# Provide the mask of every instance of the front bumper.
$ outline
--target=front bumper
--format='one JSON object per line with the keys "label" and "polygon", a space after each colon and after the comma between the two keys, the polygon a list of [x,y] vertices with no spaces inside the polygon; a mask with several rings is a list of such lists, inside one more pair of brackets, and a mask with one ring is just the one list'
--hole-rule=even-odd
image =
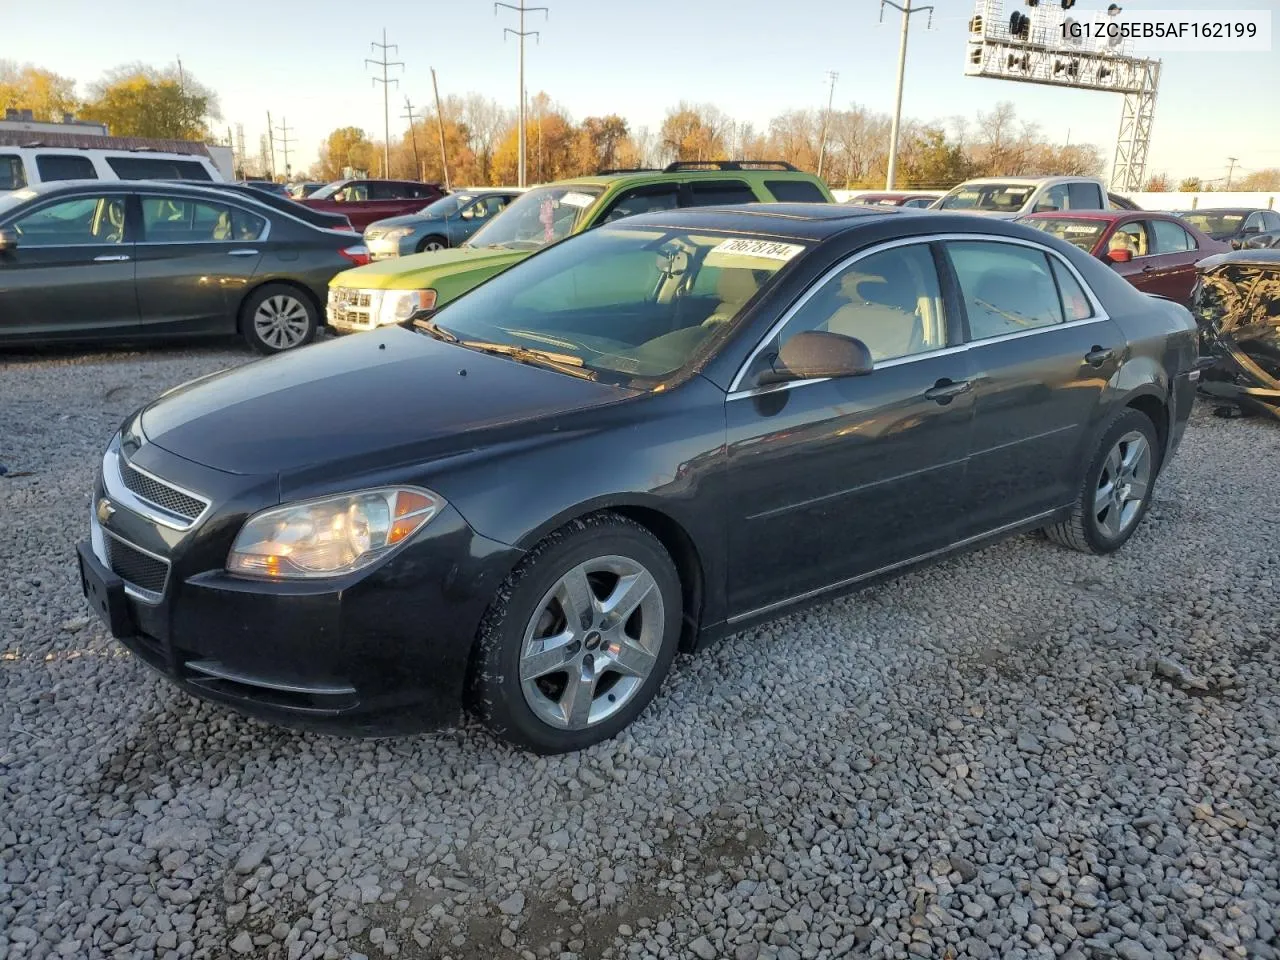
{"label": "front bumper", "polygon": [[[322,581],[268,582],[231,577],[221,567],[227,548],[248,513],[234,505],[220,512],[216,496],[209,516],[193,529],[179,535],[118,503],[104,524],[91,515],[91,538],[77,547],[82,586],[91,606],[115,636],[143,662],[191,694],[278,724],[335,733],[378,735],[415,732],[451,725],[460,715],[473,640],[487,604],[520,554],[518,550],[478,536],[452,507],[447,507],[405,546],[380,564],[351,576]],[[164,558],[170,566],[161,591],[139,590],[125,579],[131,569],[117,561],[114,547],[121,542]],[[94,503],[112,499],[99,477]],[[148,466],[157,476],[166,476],[153,462]]]}
{"label": "front bumper", "polygon": [[409,255],[415,252],[415,248],[418,238],[412,234],[406,237],[395,239],[378,238],[372,240],[366,239],[366,246],[368,247],[371,259],[376,260],[390,259]]}

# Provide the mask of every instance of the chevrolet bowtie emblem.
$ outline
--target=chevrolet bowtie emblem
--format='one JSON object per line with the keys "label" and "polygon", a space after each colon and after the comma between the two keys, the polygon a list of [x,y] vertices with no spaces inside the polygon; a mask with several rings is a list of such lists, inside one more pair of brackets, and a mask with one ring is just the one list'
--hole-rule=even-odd
{"label": "chevrolet bowtie emblem", "polygon": [[100,523],[105,524],[114,513],[115,508],[108,498],[101,498],[96,505],[96,515]]}

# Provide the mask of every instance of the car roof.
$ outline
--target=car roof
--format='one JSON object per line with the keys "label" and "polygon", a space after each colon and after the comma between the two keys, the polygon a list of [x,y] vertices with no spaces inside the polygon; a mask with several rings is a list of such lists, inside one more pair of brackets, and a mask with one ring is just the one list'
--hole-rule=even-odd
{"label": "car roof", "polygon": [[627,181],[698,180],[702,179],[713,180],[740,179],[745,177],[813,181],[817,178],[813,174],[797,170],[763,169],[756,168],[736,169],[684,169],[672,171],[656,168],[652,170],[641,170],[610,172],[569,178],[538,185],[559,187],[580,185],[606,187]]}
{"label": "car roof", "polygon": [[1100,183],[1101,181],[1097,178],[1082,176],[1045,176],[1025,177],[1011,176],[1005,177],[997,176],[968,179],[957,186],[994,184],[999,183],[1018,185],[1033,186],[1056,182],[1079,182]]}
{"label": "car roof", "polygon": [[1267,208],[1249,207],[1199,207],[1190,210],[1176,211],[1180,215],[1190,215],[1206,213],[1213,214],[1236,214],[1245,215],[1257,212],[1263,212]]}
{"label": "car roof", "polygon": [[[799,239],[821,240],[841,233],[853,226],[883,221],[887,217],[938,217],[931,212],[893,207],[861,206],[830,203],[754,203],[750,204],[677,208],[652,213],[635,215],[612,223],[610,227],[629,228],[658,227],[743,233]],[[966,217],[966,221],[978,218]]]}
{"label": "car roof", "polygon": [[1155,216],[1165,215],[1158,211],[1124,210],[1067,210],[1063,211],[1044,211],[1025,215],[1022,219],[1056,219],[1095,220],[1109,222],[1132,216]]}

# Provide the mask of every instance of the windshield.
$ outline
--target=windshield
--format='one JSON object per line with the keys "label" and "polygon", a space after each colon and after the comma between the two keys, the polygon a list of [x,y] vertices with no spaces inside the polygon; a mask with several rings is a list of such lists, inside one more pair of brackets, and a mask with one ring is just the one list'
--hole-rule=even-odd
{"label": "windshield", "polygon": [[986,184],[963,184],[946,194],[939,203],[940,209],[973,210],[1014,213],[1021,209],[1033,191],[1032,186],[1003,183],[988,183]]}
{"label": "windshield", "polygon": [[1022,218],[1019,222],[1050,234],[1075,245],[1086,252],[1092,252],[1107,226],[1107,221],[1055,217],[1051,218],[1037,218]]}
{"label": "windshield", "polygon": [[12,192],[0,193],[0,219],[4,218],[10,212],[38,195],[35,191],[27,189],[19,189]]}
{"label": "windshield", "polygon": [[[438,334],[498,352],[537,351],[558,368],[612,382],[662,377],[686,365],[703,347],[728,330],[746,305],[784,266],[807,248],[799,243],[679,230],[606,228],[585,233],[513,267],[445,307],[433,316]],[[531,355],[516,358],[537,362]]]}
{"label": "windshield", "polygon": [[603,187],[585,185],[546,186],[528,191],[509,205],[502,213],[474,234],[464,246],[532,250],[562,239],[575,232],[585,221],[587,211],[603,191]]}
{"label": "windshield", "polygon": [[419,215],[438,217],[446,217],[456,212],[459,207],[473,200],[474,194],[451,194],[440,198],[429,204],[419,211]]}
{"label": "windshield", "polygon": [[1181,218],[1212,238],[1220,240],[1234,236],[1238,231],[1246,215],[1242,213],[1212,212],[1185,212],[1178,214]]}
{"label": "windshield", "polygon": [[310,196],[314,199],[328,199],[335,193],[346,185],[347,181],[338,181],[326,185],[313,192]]}

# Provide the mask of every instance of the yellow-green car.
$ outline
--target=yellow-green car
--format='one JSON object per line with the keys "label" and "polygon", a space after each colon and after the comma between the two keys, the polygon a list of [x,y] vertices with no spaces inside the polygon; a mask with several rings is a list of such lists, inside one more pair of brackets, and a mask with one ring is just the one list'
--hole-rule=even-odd
{"label": "yellow-green car", "polygon": [[339,273],[329,282],[327,324],[334,332],[349,333],[405,321],[418,310],[440,307],[548,244],[622,217],[670,208],[763,202],[834,202],[825,182],[784,162],[741,161],[676,162],[662,169],[614,171],[553,183],[528,190],[460,247],[379,261]]}

